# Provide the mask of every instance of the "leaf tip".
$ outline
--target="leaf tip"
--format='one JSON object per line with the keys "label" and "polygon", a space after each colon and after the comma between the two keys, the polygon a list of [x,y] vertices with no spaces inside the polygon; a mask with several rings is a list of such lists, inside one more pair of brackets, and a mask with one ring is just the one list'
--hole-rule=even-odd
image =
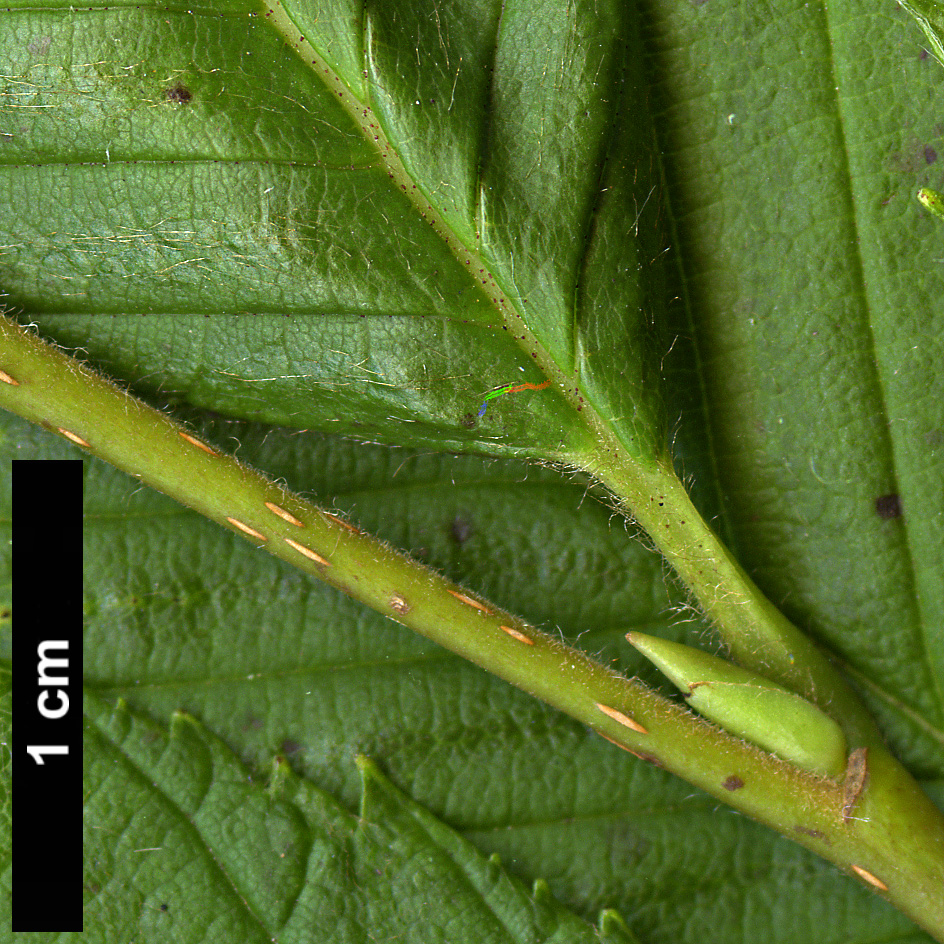
{"label": "leaf tip", "polygon": [[598,925],[601,939],[608,944],[639,944],[639,939],[632,931],[620,913],[614,909],[604,909],[600,914]]}

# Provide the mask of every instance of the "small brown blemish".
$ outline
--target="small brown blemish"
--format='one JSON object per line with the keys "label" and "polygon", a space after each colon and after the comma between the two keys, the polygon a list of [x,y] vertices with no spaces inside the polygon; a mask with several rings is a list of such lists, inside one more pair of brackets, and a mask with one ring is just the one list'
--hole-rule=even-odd
{"label": "small brown blemish", "polygon": [[19,382],[13,378],[10,374],[0,368],[0,381],[13,386],[20,386]]}
{"label": "small brown blemish", "polygon": [[331,513],[324,511],[320,512],[325,516],[344,528],[356,534],[362,533],[358,529],[341,518]]}
{"label": "small brown blemish", "polygon": [[875,499],[875,511],[879,517],[886,520],[901,517],[902,513],[902,507],[900,496],[896,493],[892,493],[880,496]]}
{"label": "small brown blemish", "polygon": [[265,507],[284,520],[298,527],[304,527],[303,522],[302,522],[290,513],[273,502],[265,501]]}
{"label": "small brown blemish", "polygon": [[637,722],[625,714],[615,709],[600,703],[595,703],[597,708],[612,719],[638,733],[643,734],[649,734],[648,730]]}
{"label": "small brown blemish", "polygon": [[852,817],[852,811],[864,787],[868,775],[867,758],[868,748],[862,747],[852,751],[849,756],[843,786],[842,820],[848,823]]}
{"label": "small brown blemish", "polygon": [[618,742],[604,734],[598,732],[603,738],[618,747],[626,751],[639,759],[652,764],[657,767],[662,768],[663,764],[653,755],[636,751]]}
{"label": "small brown blemish", "polygon": [[220,454],[196,438],[182,431],[178,431],[178,435],[183,439],[193,445],[199,448],[211,456],[217,456]]}
{"label": "small brown blemish", "polygon": [[745,784],[742,778],[736,775],[730,775],[723,781],[722,786],[727,790],[732,792],[743,788]]}
{"label": "small brown blemish", "polygon": [[664,766],[660,760],[654,755],[629,749],[632,754],[638,758],[659,768],[664,768]]}
{"label": "small brown blemish", "polygon": [[390,598],[390,607],[396,612],[400,614],[405,614],[409,612],[411,608],[407,601],[397,595],[395,595]]}
{"label": "small brown blemish", "polygon": [[446,591],[461,602],[478,610],[484,614],[490,615],[492,611],[484,605],[464,594],[451,590]]}
{"label": "small brown blemish", "polygon": [[822,832],[815,829],[798,825],[794,827],[795,831],[809,837],[821,840],[826,840],[826,835]]}
{"label": "small brown blemish", "polygon": [[528,645],[534,646],[534,641],[529,637],[523,633],[511,627],[504,625],[500,625],[500,629],[510,636],[519,641]]}
{"label": "small brown blemish", "polygon": [[165,89],[165,95],[168,100],[177,104],[187,104],[191,102],[193,96],[190,90],[182,84],[178,83],[172,87]]}
{"label": "small brown blemish", "polygon": [[74,443],[85,448],[91,449],[91,445],[89,443],[73,432],[61,427],[57,427],[58,432]]}
{"label": "small brown blemish", "polygon": [[637,756],[640,756],[630,749],[629,748],[606,735],[600,732],[597,732],[599,735],[610,743]]}
{"label": "small brown blemish", "polygon": [[318,564],[325,567],[331,567],[330,562],[313,550],[289,538],[282,538],[287,544],[299,553]]}
{"label": "small brown blemish", "polygon": [[233,526],[237,528],[246,534],[259,540],[266,541],[268,540],[266,536],[239,520],[232,517],[227,516],[226,520],[230,522]]}
{"label": "small brown blemish", "polygon": [[851,867],[855,872],[859,876],[868,883],[882,891],[888,891],[888,886],[873,874],[862,868],[856,865],[852,864]]}

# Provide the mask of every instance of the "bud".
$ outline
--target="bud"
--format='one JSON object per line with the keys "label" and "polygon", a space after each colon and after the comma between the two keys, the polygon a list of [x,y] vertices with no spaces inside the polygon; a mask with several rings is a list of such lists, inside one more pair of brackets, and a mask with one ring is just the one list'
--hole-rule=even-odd
{"label": "bud", "polygon": [[814,773],[837,776],[845,770],[847,749],[844,733],[835,721],[806,699],[769,679],[699,650],[677,643],[639,633],[629,633],[626,638],[632,645],[657,666],[686,696],[691,706],[726,730],[803,769]]}
{"label": "bud", "polygon": [[931,213],[940,218],[944,218],[944,195],[934,190],[925,187],[918,190],[916,196],[919,202]]}

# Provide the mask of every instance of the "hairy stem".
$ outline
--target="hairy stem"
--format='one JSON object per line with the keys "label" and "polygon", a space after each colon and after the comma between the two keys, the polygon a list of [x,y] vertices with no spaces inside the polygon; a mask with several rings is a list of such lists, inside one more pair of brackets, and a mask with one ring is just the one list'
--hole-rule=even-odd
{"label": "hairy stem", "polygon": [[638,463],[621,453],[617,444],[580,459],[580,464],[607,485],[618,499],[624,511],[644,529],[681,578],[706,616],[711,620],[737,662],[791,688],[822,708],[843,726],[851,748],[883,745],[881,734],[871,716],[835,666],[826,656],[765,597],[698,512],[667,458],[650,465]]}
{"label": "hairy stem", "polygon": [[[562,367],[531,327],[533,316],[511,285],[502,285],[500,274],[492,272],[478,245],[465,244],[403,162],[395,142],[385,132],[382,117],[343,80],[279,0],[264,4],[266,20],[324,83],[378,157],[393,182],[438,235],[460,263],[482,276],[478,280],[506,328],[571,405],[582,422],[574,425],[572,442],[547,456],[552,460],[567,459],[600,478],[617,495],[624,510],[647,530],[657,547],[675,568],[707,616],[714,621],[735,659],[806,696],[842,724],[851,747],[881,744],[881,737],[869,715],[842,677],[817,648],[767,600],[701,518],[667,460],[634,457],[603,415],[594,395]],[[566,455],[572,450],[582,450],[579,455]]]}
{"label": "hairy stem", "polygon": [[639,757],[654,762],[829,859],[895,903],[912,918],[944,942],[944,819],[903,769],[883,751],[875,749],[870,764],[860,762],[854,797],[842,783],[804,771],[728,734],[635,681],[628,680],[491,603],[483,601],[356,528],[295,495],[216,448],[6,318],[0,317],[0,406],[42,425],[265,549],[563,711]]}

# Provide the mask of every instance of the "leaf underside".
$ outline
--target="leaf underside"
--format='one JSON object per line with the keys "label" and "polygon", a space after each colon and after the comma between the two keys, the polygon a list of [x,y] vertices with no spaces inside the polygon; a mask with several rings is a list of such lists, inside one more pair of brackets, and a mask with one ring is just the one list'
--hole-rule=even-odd
{"label": "leaf underside", "polygon": [[[618,919],[604,918],[600,934],[558,904],[543,885],[530,894],[501,867],[393,787],[369,760],[361,764],[360,816],[354,816],[325,793],[293,775],[283,759],[275,766],[270,788],[258,784],[230,750],[189,715],[174,714],[169,735],[120,708],[114,709],[90,695],[86,701],[86,747],[93,756],[86,772],[86,813],[91,839],[86,848],[86,882],[92,894],[85,920],[94,926],[106,921],[129,938],[141,934],[179,941],[202,941],[210,928],[219,940],[356,942],[367,939],[429,942],[453,940],[456,930],[486,944],[514,944],[542,940],[571,944],[631,944]],[[115,805],[114,796],[119,790],[125,802]]]}
{"label": "leaf underside", "polygon": [[[576,380],[626,441],[660,441],[659,400],[667,402],[672,448],[704,509],[768,596],[840,658],[878,716],[892,748],[938,797],[944,780],[944,407],[941,230],[911,199],[918,186],[943,187],[940,68],[921,54],[920,37],[898,12],[778,2],[775,11],[746,3],[529,5],[517,2],[413,6],[289,8],[289,14],[352,94],[368,99],[414,178],[461,244],[478,252],[560,368]],[[549,389],[501,396],[478,418],[484,396],[501,383],[544,380],[527,349],[512,343],[486,293],[395,182],[324,81],[259,11],[235,2],[190,11],[182,5],[71,8],[31,2],[0,13],[0,197],[9,208],[0,245],[0,284],[8,304],[143,393],[214,412],[189,414],[211,440],[344,513],[473,589],[652,682],[654,677],[620,640],[631,628],[697,643],[706,627],[675,619],[684,602],[648,549],[577,482],[516,458],[553,455],[580,424],[565,398]],[[596,738],[578,726],[93,461],[86,488],[87,685],[165,723],[178,708],[191,712],[257,772],[282,752],[296,771],[354,808],[361,792],[354,754],[375,757],[398,786],[524,879],[547,878],[555,895],[586,919],[615,906],[644,941],[741,941],[745,926],[759,939],[818,943],[826,926],[838,940],[924,940],[904,918],[809,854]],[[162,939],[161,913],[129,915],[89,888],[98,910],[90,940],[114,939],[134,919],[139,940]],[[3,416],[3,458],[74,455],[69,446]],[[361,446],[331,433],[402,447]],[[668,244],[668,290],[659,289]]]}

